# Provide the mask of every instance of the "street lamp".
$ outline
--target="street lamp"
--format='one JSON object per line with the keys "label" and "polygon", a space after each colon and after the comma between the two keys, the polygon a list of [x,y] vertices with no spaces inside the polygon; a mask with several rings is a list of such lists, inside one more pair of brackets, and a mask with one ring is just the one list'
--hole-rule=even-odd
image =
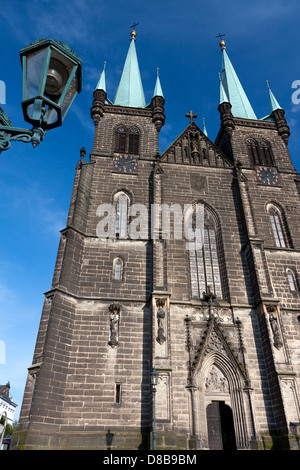
{"label": "street lamp", "polygon": [[153,397],[153,419],[152,438],[152,446],[153,450],[156,450],[156,415],[155,400],[156,388],[158,381],[158,373],[154,367],[151,374],[151,378]]}
{"label": "street lamp", "polygon": [[81,90],[81,82],[82,66],[81,61],[75,53],[67,44],[51,39],[39,39],[20,51],[20,55],[23,73],[23,92],[22,105],[24,120],[33,125],[32,129],[27,129],[14,127],[0,106],[0,152],[9,149],[12,141],[31,142],[34,148],[42,141],[47,131],[61,125],[75,97]]}

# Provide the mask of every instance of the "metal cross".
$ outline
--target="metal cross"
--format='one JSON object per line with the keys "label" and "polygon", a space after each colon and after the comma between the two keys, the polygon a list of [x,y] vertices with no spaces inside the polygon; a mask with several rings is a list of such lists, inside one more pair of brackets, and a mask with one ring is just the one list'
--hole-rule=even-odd
{"label": "metal cross", "polygon": [[134,28],[134,30],[136,26],[140,24],[139,23],[135,23],[131,26],[130,27],[130,28]]}
{"label": "metal cross", "polygon": [[219,37],[221,41],[222,36],[225,36],[225,34],[218,33],[220,34],[215,37]]}
{"label": "metal cross", "polygon": [[195,117],[196,118],[197,118],[197,114],[194,114],[193,111],[188,112],[190,113],[186,113],[186,117],[189,117],[190,118],[190,122],[192,123]]}

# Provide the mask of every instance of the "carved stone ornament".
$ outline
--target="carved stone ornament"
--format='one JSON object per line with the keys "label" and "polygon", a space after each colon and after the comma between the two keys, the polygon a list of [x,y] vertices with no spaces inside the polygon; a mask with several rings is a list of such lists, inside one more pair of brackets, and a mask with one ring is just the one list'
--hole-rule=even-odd
{"label": "carved stone ornament", "polygon": [[207,392],[222,393],[227,393],[229,392],[229,388],[227,380],[220,370],[216,367],[212,366],[209,372],[209,373],[205,379],[205,389]]}
{"label": "carved stone ornament", "polygon": [[[216,321],[219,323],[233,323],[232,314],[230,309],[228,308],[216,307],[212,307],[211,310],[211,317]],[[207,307],[206,307],[198,309],[194,309],[193,314],[191,318],[193,323],[199,322],[203,322],[208,321],[210,317],[209,314],[209,308]]]}
{"label": "carved stone ornament", "polygon": [[164,329],[164,326],[165,312],[163,309],[165,302],[166,299],[157,299],[156,304],[158,308],[156,318],[157,316],[157,321],[158,331],[156,339],[159,344],[163,344],[166,340]]}
{"label": "carved stone ornament", "polygon": [[118,304],[111,304],[109,307],[110,330],[110,339],[108,343],[113,348],[118,345],[118,341],[119,323],[120,305]]}
{"label": "carved stone ornament", "polygon": [[209,354],[211,352],[217,352],[221,353],[225,356],[227,355],[225,350],[224,345],[216,333],[213,331],[209,338],[205,351],[205,355]]}

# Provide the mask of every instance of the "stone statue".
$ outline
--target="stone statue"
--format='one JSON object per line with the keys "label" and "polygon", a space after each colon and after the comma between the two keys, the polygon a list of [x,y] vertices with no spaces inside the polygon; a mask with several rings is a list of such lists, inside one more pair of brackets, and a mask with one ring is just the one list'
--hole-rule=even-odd
{"label": "stone statue", "polygon": [[163,344],[166,340],[165,336],[164,335],[164,326],[165,312],[163,308],[165,304],[165,299],[157,299],[156,304],[158,308],[157,312],[158,332],[156,340],[157,340],[159,344]]}
{"label": "stone statue", "polygon": [[110,316],[109,314],[110,322],[110,339],[108,343],[111,347],[114,347],[118,345],[118,339],[119,319],[120,308],[119,304],[111,304],[109,308]]}

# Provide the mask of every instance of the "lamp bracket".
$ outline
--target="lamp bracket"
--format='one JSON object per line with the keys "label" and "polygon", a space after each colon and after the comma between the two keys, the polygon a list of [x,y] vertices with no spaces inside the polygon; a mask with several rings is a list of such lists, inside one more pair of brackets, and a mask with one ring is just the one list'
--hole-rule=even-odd
{"label": "lamp bracket", "polygon": [[34,148],[43,140],[46,133],[43,129],[38,127],[34,127],[31,129],[19,128],[12,126],[4,126],[0,125],[0,153],[5,150],[8,150],[11,146],[11,142],[16,141],[21,141],[27,143],[31,142]]}

